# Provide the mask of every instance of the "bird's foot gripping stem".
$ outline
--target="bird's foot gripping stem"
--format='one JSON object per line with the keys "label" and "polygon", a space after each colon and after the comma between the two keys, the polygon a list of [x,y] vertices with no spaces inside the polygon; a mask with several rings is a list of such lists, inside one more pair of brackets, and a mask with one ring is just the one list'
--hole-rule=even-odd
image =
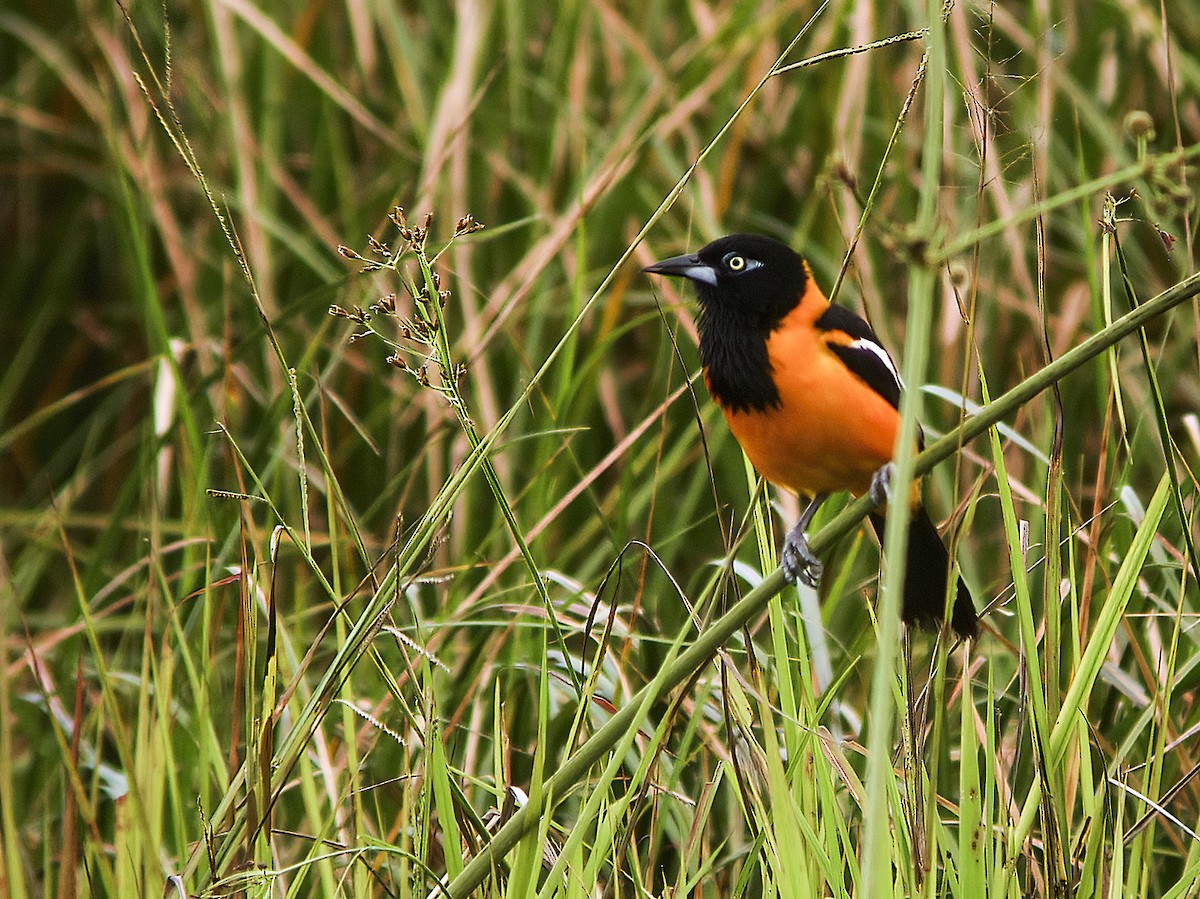
{"label": "bird's foot gripping stem", "polygon": [[814,589],[819,587],[824,564],[814,555],[809,546],[808,536],[803,529],[805,522],[801,521],[786,534],[781,557],[781,566],[789,583],[801,582]]}
{"label": "bird's foot gripping stem", "polygon": [[869,497],[874,506],[879,507],[886,506],[890,502],[892,492],[891,485],[895,470],[894,462],[889,462],[878,469],[874,474],[868,492]]}
{"label": "bird's foot gripping stem", "polygon": [[799,581],[814,589],[819,586],[823,569],[823,565],[810,548],[806,529],[827,496],[826,492],[814,495],[802,514],[796,524],[786,535],[781,556],[781,566],[788,582],[793,584]]}

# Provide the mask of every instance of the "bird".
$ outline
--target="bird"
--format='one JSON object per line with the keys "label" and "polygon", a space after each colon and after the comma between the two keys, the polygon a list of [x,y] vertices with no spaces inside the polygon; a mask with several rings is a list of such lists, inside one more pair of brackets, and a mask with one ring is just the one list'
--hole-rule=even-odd
{"label": "bird", "polygon": [[[697,323],[701,361],[708,390],[751,463],[766,480],[809,500],[797,524],[787,532],[780,561],[788,581],[819,586],[823,565],[809,547],[806,528],[825,499],[832,493],[869,494],[877,508],[869,517],[881,541],[887,513],[903,382],[896,366],[868,323],[846,307],[830,302],[815,281],[807,261],[790,246],[766,235],[738,233],[721,237],[696,252],[662,260],[644,268],[645,273],[685,277],[695,285],[699,304]],[[910,525],[901,615],[906,624],[936,631],[942,627],[950,565],[949,553],[923,503],[919,483],[914,481],[909,495]],[[950,626],[962,638],[978,637],[978,618],[971,592],[959,577],[951,607]]]}

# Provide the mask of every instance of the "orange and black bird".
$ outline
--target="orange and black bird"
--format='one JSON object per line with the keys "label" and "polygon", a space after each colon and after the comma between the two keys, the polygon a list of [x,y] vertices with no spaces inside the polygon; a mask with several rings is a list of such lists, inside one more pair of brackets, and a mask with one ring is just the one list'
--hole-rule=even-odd
{"label": "orange and black bird", "polygon": [[[754,467],[769,481],[810,500],[807,507],[786,538],[780,564],[791,582],[799,579],[815,587],[819,582],[822,564],[810,551],[805,530],[821,503],[833,492],[869,493],[881,509],[871,515],[872,524],[882,540],[892,458],[899,425],[898,407],[903,384],[895,365],[868,324],[850,310],[830,303],[817,285],[805,260],[788,246],[764,235],[734,234],[716,240],[695,253],[665,259],[644,269],[649,273],[682,276],[695,283],[699,301],[700,354],[708,388]],[[911,517],[902,613],[904,622],[936,629],[943,619],[949,563],[948,552],[921,501],[919,485],[914,483],[910,499]],[[973,598],[960,578],[949,622],[959,636],[974,639],[979,628]]]}

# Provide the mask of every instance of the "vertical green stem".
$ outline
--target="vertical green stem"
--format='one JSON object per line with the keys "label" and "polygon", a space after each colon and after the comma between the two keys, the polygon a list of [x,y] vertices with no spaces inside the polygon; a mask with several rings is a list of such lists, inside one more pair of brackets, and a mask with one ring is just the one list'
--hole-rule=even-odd
{"label": "vertical green stem", "polygon": [[[884,539],[885,567],[882,574],[877,612],[877,657],[870,693],[867,780],[867,801],[862,857],[867,897],[891,895],[892,882],[889,797],[894,791],[890,788],[895,676],[909,523],[905,502],[893,503]],[[925,12],[928,25],[928,67],[925,79],[925,125],[920,193],[916,227],[929,240],[935,229],[942,156],[944,79],[946,60],[944,27],[941,0],[927,0]],[[916,386],[924,382],[936,270],[926,265],[913,266],[909,282],[909,304],[902,372],[905,383]],[[893,496],[907,497],[913,479],[922,391],[910,388],[902,395],[900,425],[894,457]]]}

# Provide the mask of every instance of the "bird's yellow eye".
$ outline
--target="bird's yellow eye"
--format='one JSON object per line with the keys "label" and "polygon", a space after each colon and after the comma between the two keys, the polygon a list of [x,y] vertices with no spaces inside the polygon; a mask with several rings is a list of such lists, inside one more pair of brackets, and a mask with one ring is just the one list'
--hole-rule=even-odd
{"label": "bird's yellow eye", "polygon": [[734,272],[741,272],[746,268],[747,264],[745,257],[735,254],[731,254],[726,260],[726,264],[729,269]]}

